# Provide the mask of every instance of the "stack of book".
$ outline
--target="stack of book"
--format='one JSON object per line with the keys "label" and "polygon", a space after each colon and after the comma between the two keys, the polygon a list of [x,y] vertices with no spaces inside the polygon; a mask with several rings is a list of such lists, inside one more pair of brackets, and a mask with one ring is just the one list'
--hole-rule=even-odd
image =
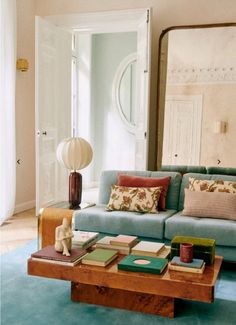
{"label": "stack of book", "polygon": [[127,255],[130,254],[131,250],[131,246],[136,244],[137,242],[137,237],[135,236],[130,236],[121,235],[114,237],[110,236],[106,236],[96,242],[96,248],[112,249],[116,250],[121,254]]}
{"label": "stack of book", "polygon": [[185,263],[181,261],[179,256],[174,256],[170,262],[169,263],[169,269],[172,270],[186,272],[203,274],[205,268],[205,264],[204,260],[200,259],[193,259],[192,262],[189,263]]}
{"label": "stack of book", "polygon": [[32,260],[36,260],[37,261],[50,263],[62,265],[73,266],[79,263],[82,258],[87,254],[86,250],[80,248],[76,249],[72,249],[70,252],[71,255],[69,256],[62,255],[62,253],[56,252],[54,247],[52,244],[51,246],[47,246],[44,248],[36,252],[31,254],[31,256]]}
{"label": "stack of book", "polygon": [[99,234],[98,232],[92,232],[75,230],[73,232],[74,237],[72,239],[72,247],[75,248],[79,248],[86,249],[92,246],[98,240]]}
{"label": "stack of book", "polygon": [[166,246],[162,243],[153,242],[145,241],[140,241],[139,243],[132,248],[131,253],[132,255],[136,255],[149,256],[154,257],[167,258],[170,253],[170,247]]}
{"label": "stack of book", "polygon": [[168,260],[163,258],[144,256],[133,255],[129,255],[124,258],[118,263],[118,270],[121,270],[135,272],[140,272],[156,274],[161,274],[168,264]]}
{"label": "stack of book", "polygon": [[96,248],[95,250],[90,253],[87,254],[82,260],[82,264],[98,266],[102,266],[105,267],[118,257],[118,251],[115,250],[103,249]]}

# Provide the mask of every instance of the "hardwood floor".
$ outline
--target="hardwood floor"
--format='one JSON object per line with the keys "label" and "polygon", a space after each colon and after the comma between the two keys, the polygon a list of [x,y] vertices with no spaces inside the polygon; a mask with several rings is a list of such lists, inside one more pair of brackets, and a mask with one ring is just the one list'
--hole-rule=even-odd
{"label": "hardwood floor", "polygon": [[[37,239],[38,233],[38,219],[35,213],[35,209],[29,209],[31,210],[24,211],[16,214],[5,222],[3,224],[0,228],[0,254],[10,251],[21,245],[23,245],[30,240]],[[84,189],[82,199],[85,202],[93,202],[98,203],[98,188],[91,188],[89,189]]]}
{"label": "hardwood floor", "polygon": [[9,219],[5,222],[3,224],[0,228],[0,254],[10,251],[21,245],[23,245],[30,240],[37,239],[37,228],[38,220],[35,214],[35,209],[29,209],[31,210],[24,211],[20,213],[13,215],[13,217]]}

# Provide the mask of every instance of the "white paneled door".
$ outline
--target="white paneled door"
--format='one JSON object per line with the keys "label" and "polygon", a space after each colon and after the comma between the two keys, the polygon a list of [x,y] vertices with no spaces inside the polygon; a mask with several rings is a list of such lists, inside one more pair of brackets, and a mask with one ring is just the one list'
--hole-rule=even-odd
{"label": "white paneled door", "polygon": [[135,137],[135,170],[145,170],[147,167],[147,139],[149,102],[150,72],[150,30],[150,10],[148,9],[142,16],[139,22],[137,33],[137,85],[136,89],[138,89],[136,96],[136,106],[137,112],[135,112],[136,119],[135,124],[136,124]]}
{"label": "white paneled door", "polygon": [[51,204],[58,200],[67,200],[68,194],[68,171],[59,165],[56,158],[56,149],[59,142],[64,138],[70,136],[71,132],[71,58],[72,38],[69,32],[57,27],[40,17],[36,17],[36,43],[35,52],[36,58],[35,62],[36,98],[35,102],[36,112],[36,173],[36,214],[41,208]]}
{"label": "white paneled door", "polygon": [[182,96],[175,95],[177,96],[167,96],[165,106],[164,134],[163,145],[163,152],[162,165],[199,165],[200,161],[201,128],[202,118],[202,95],[196,95]]}

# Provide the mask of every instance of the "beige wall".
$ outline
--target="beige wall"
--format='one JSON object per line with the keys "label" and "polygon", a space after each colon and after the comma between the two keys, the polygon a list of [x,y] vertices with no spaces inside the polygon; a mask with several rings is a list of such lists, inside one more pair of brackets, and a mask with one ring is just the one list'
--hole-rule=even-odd
{"label": "beige wall", "polygon": [[[217,166],[217,159],[221,160],[219,166],[226,167],[236,167],[236,153],[235,149],[236,129],[236,98],[235,94],[236,84],[219,84],[217,85],[209,85],[203,94],[203,102],[204,100],[203,111],[202,138],[201,147],[201,164],[208,166]],[[215,121],[223,121],[227,123],[226,133],[214,133]]]}
{"label": "beige wall", "polygon": [[[32,21],[32,15],[33,5],[35,2],[35,14],[42,16],[58,14],[63,14],[109,10],[152,7],[152,53],[151,58],[152,62],[151,71],[151,107],[150,118],[151,122],[150,129],[150,135],[151,143],[149,151],[150,162],[149,163],[149,169],[156,169],[156,131],[157,111],[156,107],[157,95],[157,73],[158,51],[158,42],[161,31],[169,26],[189,24],[199,24],[229,22],[236,20],[235,9],[236,11],[236,4],[235,0],[191,0],[92,0],[27,0],[16,0],[20,9],[19,32],[19,50],[24,50],[27,55],[31,56],[34,50],[34,39],[32,35],[34,32],[34,25]],[[34,80],[34,74],[30,71],[26,77],[30,79],[28,88],[24,86],[26,81],[17,79],[17,88],[21,90],[21,94],[17,93],[17,104],[21,102],[21,107],[30,119],[31,123],[27,124],[27,120],[25,117],[24,128],[22,128],[17,124],[17,133],[19,138],[17,146],[25,144],[24,149],[27,154],[25,157],[25,165],[18,168],[17,175],[18,183],[23,187],[17,186],[17,202],[22,203],[25,201],[30,201],[33,197],[34,193],[27,190],[34,188],[34,174],[26,178],[23,167],[25,171],[29,168],[32,172],[34,168],[34,153],[31,147],[34,140],[30,138],[34,134],[32,116],[34,110],[32,97],[34,96],[33,88]],[[26,35],[28,35],[28,40],[23,48],[22,46]],[[22,12],[22,6],[27,4],[25,12]],[[19,168],[23,171],[19,174]],[[27,30],[22,32],[26,26]]]}
{"label": "beige wall", "polygon": [[34,29],[34,15],[35,7],[34,1],[30,0],[17,0],[17,58],[26,58],[29,62],[29,70],[26,72],[16,71],[16,155],[17,159],[20,159],[20,165],[17,163],[16,178],[16,212],[24,210],[33,207],[35,204],[35,150],[34,127],[34,118],[35,114],[34,109]]}

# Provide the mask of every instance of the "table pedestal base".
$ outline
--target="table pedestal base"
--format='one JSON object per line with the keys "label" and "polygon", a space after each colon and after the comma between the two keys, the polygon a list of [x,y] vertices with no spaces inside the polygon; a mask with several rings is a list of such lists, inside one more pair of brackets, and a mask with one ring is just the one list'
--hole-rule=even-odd
{"label": "table pedestal base", "polygon": [[71,297],[72,301],[82,302],[87,303],[100,305],[105,306],[125,309],[142,312],[149,313],[172,318],[174,315],[174,298],[149,294],[130,291],[86,284],[77,283],[71,282]]}

